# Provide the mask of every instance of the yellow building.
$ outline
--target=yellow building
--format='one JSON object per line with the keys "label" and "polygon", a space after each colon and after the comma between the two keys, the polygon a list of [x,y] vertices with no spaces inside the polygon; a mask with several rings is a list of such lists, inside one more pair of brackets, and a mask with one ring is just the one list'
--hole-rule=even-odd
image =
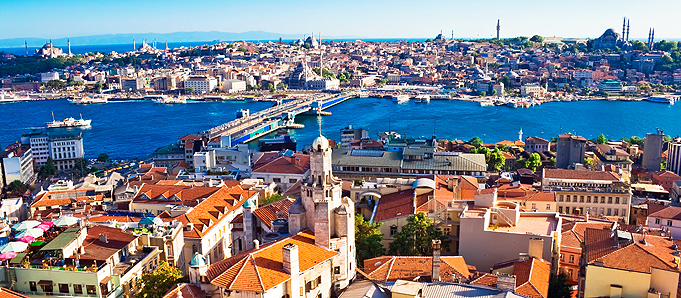
{"label": "yellow building", "polygon": [[580,276],[580,284],[579,297],[663,297],[667,298],[676,297],[679,284],[679,251],[673,241],[667,238],[656,236],[637,234],[621,231],[611,231],[607,229],[597,229],[587,228],[585,235],[585,264],[584,276]]}

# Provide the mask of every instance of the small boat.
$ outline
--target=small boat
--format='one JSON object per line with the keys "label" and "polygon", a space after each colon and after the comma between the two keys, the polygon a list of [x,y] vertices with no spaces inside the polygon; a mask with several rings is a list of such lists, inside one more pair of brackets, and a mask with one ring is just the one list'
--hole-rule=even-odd
{"label": "small boat", "polygon": [[80,119],[76,119],[72,117],[67,118],[62,121],[58,121],[54,119],[54,115],[52,112],[53,121],[51,122],[47,122],[46,124],[47,128],[61,128],[82,127],[86,127],[90,126],[91,122],[90,118],[86,120],[82,118],[82,113]]}
{"label": "small boat", "polygon": [[144,97],[144,100],[151,100],[158,104],[186,104],[186,99],[182,97],[169,97],[165,95],[149,95]]}
{"label": "small boat", "polygon": [[428,95],[417,95],[415,98],[415,102],[418,103],[429,103],[430,101],[430,96]]}
{"label": "small boat", "polygon": [[31,100],[30,97],[26,96],[22,96],[9,92],[0,92],[0,103],[10,102],[25,101]]}
{"label": "small boat", "polygon": [[101,104],[106,103],[108,102],[108,98],[104,96],[100,95],[95,95],[93,96],[87,96],[80,98],[74,98],[68,99],[68,102],[72,104]]}
{"label": "small boat", "polygon": [[393,102],[399,103],[403,103],[409,101],[409,96],[405,94],[396,94],[398,95],[393,95],[392,98]]}
{"label": "small boat", "polygon": [[674,104],[679,98],[679,97],[664,95],[660,95],[656,96],[651,96],[647,98],[644,99],[647,101],[661,103]]}
{"label": "small boat", "polygon": [[493,106],[494,104],[494,102],[490,100],[484,100],[486,101],[481,101],[479,102],[480,106]]}

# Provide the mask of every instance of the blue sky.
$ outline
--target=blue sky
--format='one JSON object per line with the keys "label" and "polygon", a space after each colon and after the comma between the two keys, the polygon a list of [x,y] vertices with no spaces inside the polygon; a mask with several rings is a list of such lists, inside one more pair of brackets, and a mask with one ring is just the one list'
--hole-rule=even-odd
{"label": "blue sky", "polygon": [[681,38],[681,30],[678,24],[678,13],[681,9],[681,1],[633,0],[612,1],[608,0],[532,1],[526,0],[412,1],[357,0],[336,1],[282,0],[201,1],[175,0],[157,1],[153,0],[139,1],[24,0],[18,1],[0,0],[0,39],[36,37],[43,38],[56,38],[102,34],[131,33],[165,33],[183,31],[208,31],[241,32],[258,30],[288,34],[320,32],[325,36],[355,36],[369,38],[432,38],[442,30],[448,38],[453,31],[456,38],[491,37],[495,32],[496,19],[501,19],[501,37],[528,36],[534,35],[570,37],[598,37],[606,28],[613,27],[620,33],[623,16],[631,18],[631,38],[647,38],[648,27],[656,27],[656,39]]}

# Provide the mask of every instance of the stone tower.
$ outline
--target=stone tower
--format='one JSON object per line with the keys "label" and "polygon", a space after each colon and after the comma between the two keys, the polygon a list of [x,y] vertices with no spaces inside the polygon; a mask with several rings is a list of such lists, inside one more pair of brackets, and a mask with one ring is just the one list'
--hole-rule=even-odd
{"label": "stone tower", "polygon": [[337,256],[333,258],[333,278],[335,290],[345,288],[355,275],[355,258],[354,203],[350,198],[342,197],[342,188],[341,181],[334,177],[332,173],[332,150],[329,145],[329,141],[322,134],[313,141],[310,160],[310,176],[301,187],[301,198],[295,202],[289,211],[289,233],[295,233],[306,228],[313,229],[315,236],[315,245],[339,252]]}

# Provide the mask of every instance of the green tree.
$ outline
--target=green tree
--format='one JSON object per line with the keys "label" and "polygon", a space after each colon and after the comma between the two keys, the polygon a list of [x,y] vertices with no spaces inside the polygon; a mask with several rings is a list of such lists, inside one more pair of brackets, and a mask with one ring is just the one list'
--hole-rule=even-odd
{"label": "green tree", "polygon": [[89,165],[89,164],[88,160],[84,158],[80,158],[75,161],[74,166],[71,170],[74,177],[78,178],[83,177],[92,172],[94,172],[92,168]]}
{"label": "green tree", "polygon": [[284,83],[279,83],[277,87],[277,89],[283,90],[287,90],[288,89],[288,85]]}
{"label": "green tree", "polygon": [[385,78],[381,78],[383,79],[380,79],[378,83],[379,85],[383,85],[387,84],[388,80]]}
{"label": "green tree", "polygon": [[103,83],[101,82],[96,82],[93,86],[94,89],[98,91],[102,90],[104,87]]}
{"label": "green tree", "polygon": [[186,89],[186,92],[189,93],[193,93],[195,92],[195,88],[194,87],[190,87]]}
{"label": "green tree", "polygon": [[143,274],[137,281],[141,288],[141,289],[136,297],[145,298],[162,298],[175,284],[189,281],[187,276],[183,277],[180,270],[171,266],[164,261],[162,261],[157,269],[152,272]]}
{"label": "green tree", "polygon": [[497,91],[498,90],[494,89],[491,94],[491,96],[493,96],[497,95]]}
{"label": "green tree", "polygon": [[13,193],[19,193],[23,194],[24,193],[28,190],[28,186],[25,184],[20,180],[15,180],[10,183],[9,184],[7,187],[8,192]]}
{"label": "green tree", "polygon": [[340,73],[342,74],[339,74],[338,79],[341,81],[339,82],[345,83],[349,82],[348,78],[346,77],[344,73]]}
{"label": "green tree", "polygon": [[551,167],[555,167],[556,163],[556,159],[555,157],[551,157],[549,160],[549,164]]}
{"label": "green tree", "polygon": [[361,267],[365,260],[379,256],[384,255],[385,251],[381,243],[383,236],[380,230],[382,223],[380,222],[371,222],[365,221],[363,216],[359,214],[355,214],[355,241],[357,256],[357,264]]}
{"label": "green tree", "polygon": [[483,91],[481,93],[480,91],[480,96],[483,97],[485,97],[487,94],[487,92]]}
{"label": "green tree", "polygon": [[510,86],[510,79],[509,77],[505,75],[500,81],[501,81],[502,84],[503,82],[504,88],[509,88]]}
{"label": "green tree", "polygon": [[636,40],[632,40],[631,42],[633,50],[641,51],[644,52],[648,52],[649,50],[648,46],[644,43],[640,41]]}
{"label": "green tree", "polygon": [[267,196],[261,201],[258,203],[262,206],[265,205],[282,200],[285,198],[281,195],[277,193],[273,193],[273,194]]}
{"label": "green tree", "polygon": [[51,80],[46,83],[46,87],[50,88],[51,89],[58,90],[63,89],[66,85],[67,84],[63,81],[58,79],[56,80]]}
{"label": "green tree", "polygon": [[605,144],[609,141],[608,140],[604,135],[605,134],[600,134],[596,139],[596,143],[601,144]]}
{"label": "green tree", "polygon": [[527,168],[532,170],[535,171],[536,171],[537,168],[542,165],[541,160],[541,158],[539,154],[535,152],[533,152],[527,161]]}
{"label": "green tree", "polygon": [[271,92],[275,92],[276,90],[273,83],[268,83],[267,85],[267,89]]}
{"label": "green tree", "polygon": [[551,276],[549,281],[548,298],[572,298],[572,291],[571,287],[568,282],[568,277],[563,273]]}
{"label": "green tree", "polygon": [[588,166],[593,166],[594,164],[594,160],[592,158],[588,158],[588,157],[584,159],[585,164],[590,165]]}
{"label": "green tree", "polygon": [[494,150],[489,153],[489,157],[487,159],[488,169],[492,170],[493,171],[498,171],[504,166],[506,159],[503,154],[501,150],[499,148],[495,148]]}
{"label": "green tree", "polygon": [[97,158],[97,161],[100,162],[107,162],[109,159],[109,155],[106,153],[100,153]]}
{"label": "green tree", "polygon": [[534,35],[534,36],[530,38],[530,41],[538,43],[540,43],[540,44],[544,42],[544,38],[542,36],[538,35]]}
{"label": "green tree", "polygon": [[518,158],[514,164],[514,168],[517,169],[528,168],[528,160],[523,158]]}
{"label": "green tree", "polygon": [[38,173],[41,178],[44,179],[53,176],[56,172],[56,167],[54,164],[54,162],[51,157],[48,157],[48,158],[45,164],[40,168]]}
{"label": "green tree", "polygon": [[433,226],[431,220],[425,213],[419,212],[407,218],[407,224],[403,226],[401,230],[394,235],[394,241],[389,244],[389,254],[407,256],[428,256],[432,255],[432,240],[437,239],[442,240],[442,247],[449,247],[449,239],[438,229]]}
{"label": "green tree", "polygon": [[667,167],[667,161],[665,160],[661,160],[660,169],[661,171],[666,169]]}
{"label": "green tree", "polygon": [[482,140],[479,137],[475,136],[477,137],[473,137],[469,142],[469,144],[474,145],[472,146],[478,147],[483,144]]}

